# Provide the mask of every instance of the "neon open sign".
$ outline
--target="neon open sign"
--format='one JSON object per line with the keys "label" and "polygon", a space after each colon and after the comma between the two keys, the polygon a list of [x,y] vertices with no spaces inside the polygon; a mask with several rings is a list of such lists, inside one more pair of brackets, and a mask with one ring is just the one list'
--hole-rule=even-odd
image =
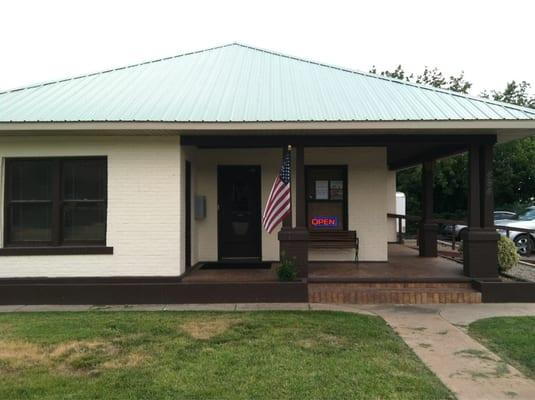
{"label": "neon open sign", "polygon": [[337,227],[338,225],[338,218],[335,216],[315,216],[311,218],[311,224],[313,227],[322,228]]}

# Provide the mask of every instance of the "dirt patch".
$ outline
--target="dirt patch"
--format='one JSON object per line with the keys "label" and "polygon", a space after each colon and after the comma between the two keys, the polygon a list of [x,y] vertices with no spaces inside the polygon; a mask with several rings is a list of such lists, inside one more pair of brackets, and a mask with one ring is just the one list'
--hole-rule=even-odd
{"label": "dirt patch", "polygon": [[113,369],[138,367],[148,360],[149,356],[141,352],[133,352],[122,354],[119,347],[104,341],[72,341],[50,346],[42,346],[22,341],[0,341],[0,369],[3,364],[9,369],[29,368],[36,366],[45,366],[51,370],[64,374],[91,374],[98,373],[102,369]]}
{"label": "dirt patch", "polygon": [[235,318],[216,318],[206,321],[190,321],[181,325],[181,329],[187,333],[193,338],[201,340],[207,340],[220,335],[224,333],[234,326],[240,323],[242,320]]}
{"label": "dirt patch", "polygon": [[0,341],[0,361],[2,361],[11,367],[20,368],[18,367],[33,366],[42,363],[46,360],[46,353],[38,346],[29,342],[19,341]]}
{"label": "dirt patch", "polygon": [[50,351],[49,356],[59,370],[66,372],[89,372],[94,373],[98,371],[101,364],[109,361],[110,357],[115,357],[119,352],[118,348],[109,343],[101,341],[73,341],[64,343],[58,345]]}
{"label": "dirt patch", "polygon": [[63,359],[72,357],[76,357],[77,355],[92,352],[105,352],[111,355],[116,354],[119,350],[114,346],[108,343],[101,341],[73,341],[71,342],[62,343],[53,348],[53,349],[50,353],[50,357],[54,359]]}
{"label": "dirt patch", "polygon": [[133,368],[141,366],[149,360],[149,355],[143,352],[134,352],[128,354],[124,356],[118,357],[108,361],[102,364],[102,368],[105,369]]}

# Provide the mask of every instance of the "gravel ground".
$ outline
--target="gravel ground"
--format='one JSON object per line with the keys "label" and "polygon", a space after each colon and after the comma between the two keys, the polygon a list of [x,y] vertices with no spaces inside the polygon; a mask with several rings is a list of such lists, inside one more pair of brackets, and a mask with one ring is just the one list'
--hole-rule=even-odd
{"label": "gravel ground", "polygon": [[535,266],[531,266],[523,264],[519,264],[508,271],[507,270],[507,275],[517,278],[529,281],[535,282]]}
{"label": "gravel ground", "polygon": [[[528,281],[535,282],[535,253],[528,257],[522,257],[521,260],[530,263],[534,265],[519,264],[515,267],[510,270],[504,275],[505,279],[510,278],[514,278]],[[448,252],[449,254],[453,253],[457,253],[456,251],[452,251],[451,244],[446,241],[440,241],[439,239],[438,246],[439,251]],[[416,240],[412,241],[412,242],[408,240],[409,244],[416,246]]]}

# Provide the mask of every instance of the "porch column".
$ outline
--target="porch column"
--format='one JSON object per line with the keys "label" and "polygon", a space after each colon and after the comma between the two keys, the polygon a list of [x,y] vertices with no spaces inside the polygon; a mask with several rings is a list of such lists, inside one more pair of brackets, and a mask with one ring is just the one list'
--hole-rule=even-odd
{"label": "porch column", "polygon": [[497,243],[499,236],[494,227],[493,211],[494,211],[492,166],[493,158],[493,144],[485,144],[474,144],[469,147],[469,181],[468,204],[468,228],[463,233],[463,239],[464,272],[466,276],[477,278],[498,278]]}
{"label": "porch column", "polygon": [[[291,205],[289,214],[284,219],[282,223],[282,229],[291,229],[292,227],[293,213],[293,208]],[[290,158],[291,156],[291,152],[289,144],[288,146],[283,146],[282,149],[282,153],[283,159],[285,158],[287,154],[290,154]]]}
{"label": "porch column", "polygon": [[295,178],[295,192],[296,200],[295,202],[296,226],[292,228],[283,224],[283,229],[280,230],[278,236],[280,244],[281,254],[281,258],[286,257],[294,260],[298,272],[298,276],[302,278],[308,277],[308,231],[306,223],[305,204],[305,184],[304,161],[304,149],[303,145],[293,146],[295,158]]}
{"label": "porch column", "polygon": [[433,204],[433,188],[434,166],[434,161],[424,161],[422,167],[422,218],[419,230],[419,255],[423,257],[437,257],[437,237],[438,227],[436,223],[432,223],[434,205]]}

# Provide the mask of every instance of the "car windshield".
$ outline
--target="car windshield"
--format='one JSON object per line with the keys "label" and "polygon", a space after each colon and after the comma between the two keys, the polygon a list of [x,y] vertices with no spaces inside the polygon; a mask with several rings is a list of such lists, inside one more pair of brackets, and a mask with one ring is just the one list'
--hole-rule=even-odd
{"label": "car windshield", "polygon": [[520,215],[519,215],[518,219],[524,221],[528,221],[535,220],[535,209],[531,209]]}

